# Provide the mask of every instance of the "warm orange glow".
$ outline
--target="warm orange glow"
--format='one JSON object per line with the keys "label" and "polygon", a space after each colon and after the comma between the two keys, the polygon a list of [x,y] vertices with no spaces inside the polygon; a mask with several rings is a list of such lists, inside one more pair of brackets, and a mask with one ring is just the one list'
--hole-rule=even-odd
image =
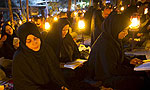
{"label": "warm orange glow", "polygon": [[79,30],[80,29],[84,29],[85,28],[85,24],[83,20],[80,20],[78,23]]}
{"label": "warm orange glow", "polygon": [[58,18],[56,17],[54,17],[54,21],[58,21]]}
{"label": "warm orange glow", "polygon": [[138,29],[140,25],[140,20],[137,19],[139,18],[132,18],[131,21],[131,25],[129,27],[132,29]]}
{"label": "warm orange glow", "polygon": [[47,22],[45,22],[45,29],[48,30],[50,29],[50,24]]}

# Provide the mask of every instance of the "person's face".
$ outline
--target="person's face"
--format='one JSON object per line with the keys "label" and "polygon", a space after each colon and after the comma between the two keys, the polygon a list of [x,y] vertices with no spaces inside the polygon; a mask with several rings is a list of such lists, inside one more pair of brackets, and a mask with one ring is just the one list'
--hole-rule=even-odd
{"label": "person's face", "polygon": [[5,32],[10,35],[14,34],[13,33],[13,29],[9,26],[7,25],[5,28]]}
{"label": "person's face", "polygon": [[35,23],[39,28],[41,25],[41,20],[39,18],[36,23],[35,21]]}
{"label": "person's face", "polygon": [[126,29],[122,31],[121,31],[118,36],[118,39],[123,39],[127,34],[128,36],[128,30]]}
{"label": "person's face", "polygon": [[69,25],[65,25],[62,30],[62,38],[64,38],[68,32],[69,28]]}
{"label": "person's face", "polygon": [[41,44],[41,40],[37,37],[36,37],[33,35],[28,35],[26,39],[26,46],[30,49],[34,51],[39,51],[40,49]]}

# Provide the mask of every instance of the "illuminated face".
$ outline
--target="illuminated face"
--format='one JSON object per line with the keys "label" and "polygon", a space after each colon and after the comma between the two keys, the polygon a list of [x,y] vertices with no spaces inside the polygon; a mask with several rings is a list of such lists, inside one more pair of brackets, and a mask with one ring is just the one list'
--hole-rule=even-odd
{"label": "illuminated face", "polygon": [[41,40],[33,35],[28,35],[26,39],[26,46],[30,49],[34,51],[39,51],[40,49],[41,44]]}
{"label": "illuminated face", "polygon": [[5,28],[5,32],[10,35],[14,34],[13,33],[13,29],[9,26],[7,25]]}
{"label": "illuminated face", "polygon": [[128,29],[124,29],[126,30],[121,31],[118,36],[118,39],[123,39],[127,34],[128,36]]}
{"label": "illuminated face", "polygon": [[41,25],[41,20],[39,18],[36,23],[35,21],[35,23],[37,26],[38,27],[42,26]]}
{"label": "illuminated face", "polygon": [[69,28],[69,25],[68,24],[64,26],[62,30],[62,38],[64,38],[68,32]]}

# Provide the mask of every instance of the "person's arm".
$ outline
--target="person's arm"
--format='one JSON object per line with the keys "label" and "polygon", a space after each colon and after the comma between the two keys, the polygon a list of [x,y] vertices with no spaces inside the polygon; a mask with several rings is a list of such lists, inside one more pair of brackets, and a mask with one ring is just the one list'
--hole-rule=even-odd
{"label": "person's arm", "polygon": [[101,58],[105,65],[107,66],[104,66],[109,70],[107,71],[114,75],[128,75],[129,73],[133,73],[133,68],[131,68],[125,65],[123,65],[121,59],[123,59],[119,57],[121,57],[119,52],[116,51],[118,50],[113,47],[104,45],[107,47],[105,48],[101,48],[100,53],[101,51],[100,60]]}

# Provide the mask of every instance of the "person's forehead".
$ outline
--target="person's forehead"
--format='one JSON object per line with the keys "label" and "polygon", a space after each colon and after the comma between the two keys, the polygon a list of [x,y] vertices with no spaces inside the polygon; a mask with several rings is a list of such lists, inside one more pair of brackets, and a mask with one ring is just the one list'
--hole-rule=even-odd
{"label": "person's forehead", "polygon": [[27,36],[27,39],[34,38],[35,36],[31,34]]}
{"label": "person's forehead", "polygon": [[5,29],[11,28],[11,27],[7,25],[5,28],[7,28]]}

